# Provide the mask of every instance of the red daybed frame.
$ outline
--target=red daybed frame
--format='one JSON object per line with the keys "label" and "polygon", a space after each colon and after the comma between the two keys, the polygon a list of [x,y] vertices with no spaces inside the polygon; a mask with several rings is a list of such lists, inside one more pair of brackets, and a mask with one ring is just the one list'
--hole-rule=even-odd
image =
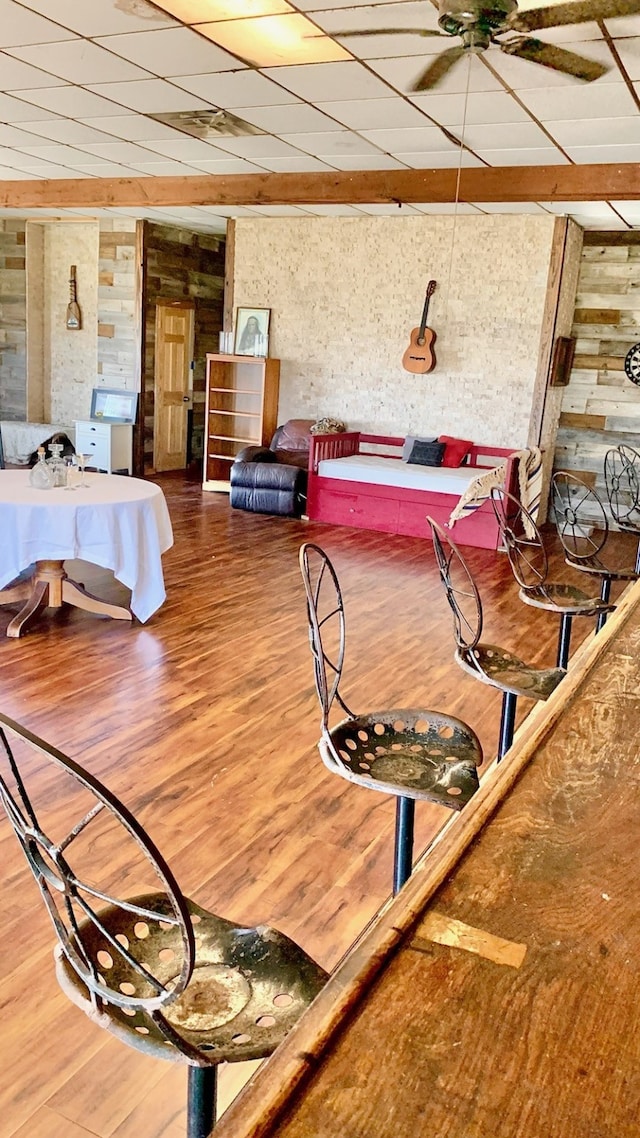
{"label": "red daybed frame", "polygon": [[[380,454],[400,461],[404,438],[366,434],[359,432],[347,432],[339,434],[311,436],[308,484],[307,513],[310,520],[418,537],[431,537],[427,515],[443,526],[460,499],[457,495],[323,477],[317,474],[319,461],[355,455],[359,453]],[[450,532],[456,544],[495,549],[500,545],[499,531],[491,503],[487,501],[471,514],[458,520]],[[474,444],[468,457],[469,472],[481,473],[507,459],[506,490],[518,496],[517,462],[511,450]]]}

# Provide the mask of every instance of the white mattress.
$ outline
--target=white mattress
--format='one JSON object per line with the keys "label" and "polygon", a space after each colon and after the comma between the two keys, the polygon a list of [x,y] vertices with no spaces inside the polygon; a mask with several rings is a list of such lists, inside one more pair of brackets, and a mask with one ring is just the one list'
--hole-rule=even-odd
{"label": "white mattress", "polygon": [[323,460],[318,465],[318,475],[329,478],[410,489],[434,491],[459,497],[480,471],[477,467],[433,467],[411,464],[396,459],[364,454]]}

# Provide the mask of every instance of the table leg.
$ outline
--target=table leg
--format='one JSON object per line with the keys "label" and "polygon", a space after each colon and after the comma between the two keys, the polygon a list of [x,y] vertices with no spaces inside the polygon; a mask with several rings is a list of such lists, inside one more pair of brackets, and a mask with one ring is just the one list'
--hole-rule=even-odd
{"label": "table leg", "polygon": [[89,593],[78,583],[69,579],[64,569],[64,561],[45,560],[36,562],[34,574],[31,579],[7,590],[0,592],[0,604],[15,602],[26,598],[26,603],[16,617],[12,619],[7,629],[7,636],[19,638],[26,631],[45,607],[60,608],[65,603],[93,613],[123,620],[132,620],[130,609],[101,600]]}

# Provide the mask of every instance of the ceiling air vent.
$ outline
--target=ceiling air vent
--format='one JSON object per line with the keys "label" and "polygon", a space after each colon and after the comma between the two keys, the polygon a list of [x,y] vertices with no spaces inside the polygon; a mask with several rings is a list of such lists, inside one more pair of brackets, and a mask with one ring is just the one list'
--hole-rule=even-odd
{"label": "ceiling air vent", "polygon": [[150,114],[149,117],[197,138],[208,141],[224,136],[228,137],[233,136],[260,135],[266,133],[257,127],[245,121],[228,111],[222,110],[206,110],[201,110]]}

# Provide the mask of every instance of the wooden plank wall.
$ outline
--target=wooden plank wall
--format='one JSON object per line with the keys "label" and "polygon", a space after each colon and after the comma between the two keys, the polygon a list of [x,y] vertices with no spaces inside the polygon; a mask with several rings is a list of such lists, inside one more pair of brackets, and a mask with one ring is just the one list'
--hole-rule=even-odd
{"label": "wooden plank wall", "polygon": [[640,234],[586,232],[577,291],[572,334],[576,337],[576,353],[569,384],[564,391],[555,451],[554,468],[572,470],[596,489],[600,497],[606,501],[603,466],[606,451],[621,442],[640,448],[640,388],[629,381],[624,373],[624,360],[628,349],[640,340]]}
{"label": "wooden plank wall", "polygon": [[97,330],[98,344],[98,374],[105,387],[125,387],[129,390],[137,390],[139,370],[136,336],[136,263],[135,258],[136,220],[123,218],[112,222],[101,218],[99,235],[98,322]]}
{"label": "wooden plank wall", "polygon": [[26,419],[26,274],[25,251],[25,223],[24,219],[7,218],[0,220],[0,419],[21,421]]}
{"label": "wooden plank wall", "polygon": [[223,326],[223,311],[225,264],[225,241],[220,236],[147,222],[145,229],[146,286],[145,305],[145,342],[143,388],[145,395],[145,460],[149,467],[153,462],[154,375],[155,361],[155,313],[157,301],[161,299],[193,299],[195,304],[194,389],[191,453],[196,458],[202,454],[205,401],[205,354],[218,351],[218,334]]}

